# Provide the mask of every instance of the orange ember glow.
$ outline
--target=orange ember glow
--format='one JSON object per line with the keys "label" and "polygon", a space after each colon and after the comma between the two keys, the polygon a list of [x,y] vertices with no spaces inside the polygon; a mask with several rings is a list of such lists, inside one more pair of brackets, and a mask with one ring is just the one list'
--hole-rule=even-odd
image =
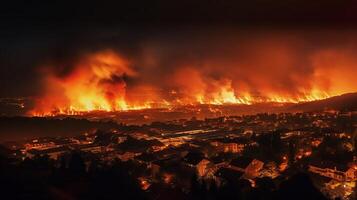
{"label": "orange ember glow", "polygon": [[[259,90],[259,94],[252,92],[252,88],[248,88],[246,83],[238,81],[232,78],[209,79],[203,75],[200,71],[192,67],[181,67],[169,74],[169,77],[156,77],[162,85],[145,82],[145,78],[142,78],[143,74],[138,69],[134,67],[131,61],[112,51],[104,51],[98,53],[86,55],[78,62],[74,65],[71,71],[64,75],[59,75],[51,68],[46,68],[44,76],[44,90],[42,95],[36,99],[35,107],[29,114],[36,116],[67,114],[73,115],[91,111],[115,111],[132,110],[152,108],[168,108],[180,105],[211,104],[219,105],[226,104],[250,104],[266,102],[279,102],[283,103],[294,102],[302,102],[323,99],[335,94],[328,91],[316,84],[311,84],[307,87],[298,88],[298,92],[288,92],[273,88],[263,82],[263,87]],[[262,82],[261,78],[255,82]],[[132,80],[141,80],[134,83]]]}
{"label": "orange ember glow", "polygon": [[135,76],[135,72],[130,69],[127,62],[112,52],[104,52],[87,57],[75,67],[73,71],[66,77],[59,78],[50,73],[46,77],[45,82],[48,87],[43,97],[38,99],[36,107],[31,114],[36,115],[74,114],[78,114],[82,112],[99,110],[106,111],[130,110],[150,108],[150,103],[146,101],[134,101],[129,103],[126,94],[126,84],[124,80],[124,76]]}

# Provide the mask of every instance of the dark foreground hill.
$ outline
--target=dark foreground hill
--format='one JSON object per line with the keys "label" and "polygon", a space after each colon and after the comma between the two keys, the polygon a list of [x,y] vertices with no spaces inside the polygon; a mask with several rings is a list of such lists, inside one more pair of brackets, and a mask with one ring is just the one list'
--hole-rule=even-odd
{"label": "dark foreground hill", "polygon": [[330,110],[349,111],[357,111],[357,93],[349,93],[338,96],[336,96],[322,100],[319,100],[310,102],[302,103],[290,106],[287,109],[287,111],[299,111],[303,112],[318,111]]}

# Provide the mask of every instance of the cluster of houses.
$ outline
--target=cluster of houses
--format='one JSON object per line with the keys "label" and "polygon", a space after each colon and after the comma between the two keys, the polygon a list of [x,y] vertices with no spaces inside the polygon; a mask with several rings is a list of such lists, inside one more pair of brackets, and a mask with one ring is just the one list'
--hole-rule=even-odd
{"label": "cluster of houses", "polygon": [[269,162],[264,163],[264,162],[250,157],[242,156],[235,157],[234,159],[227,159],[222,156],[213,156],[209,157],[194,145],[190,144],[187,144],[179,147],[171,146],[154,154],[148,153],[143,153],[132,158],[135,161],[141,164],[144,164],[151,173],[145,176],[146,184],[147,186],[147,182],[155,182],[155,180],[166,180],[163,182],[168,182],[176,180],[175,184],[179,184],[183,185],[191,179],[194,174],[201,180],[213,180],[218,186],[224,184],[233,178],[237,181],[240,179],[245,179],[250,181],[254,186],[254,180],[257,178],[267,177],[276,178],[281,171],[275,163]]}
{"label": "cluster of houses", "polygon": [[311,165],[309,167],[309,171],[320,175],[323,176],[340,181],[356,181],[357,179],[357,165],[350,166],[347,170],[343,171],[338,170],[336,167],[332,169],[330,168],[322,168]]}
{"label": "cluster of houses", "polygon": [[[321,144],[326,136],[342,139],[347,145],[356,137],[342,131],[322,133],[314,130],[321,130],[317,127],[324,128],[334,122],[335,114],[326,114],[324,120],[314,120],[322,117],[305,114],[295,115],[289,114],[282,114],[278,115],[263,115],[236,117],[230,117],[213,119],[186,121],[179,121],[166,124],[152,125],[145,128],[135,127],[135,130],[127,131],[114,130],[108,134],[100,134],[94,133],[68,138],[44,138],[28,141],[24,146],[21,156],[32,158],[38,155],[47,155],[56,161],[62,154],[75,150],[99,155],[103,162],[111,162],[116,159],[133,162],[145,168],[145,173],[138,174],[138,179],[144,190],[150,190],[150,185],[156,182],[187,188],[193,176],[201,180],[213,180],[218,186],[230,181],[234,181],[243,179],[248,180],[254,187],[256,179],[266,177],[275,179],[285,173],[291,163],[300,160],[311,157],[313,153]],[[281,160],[269,158],[263,159],[267,155],[256,157],[252,155],[248,156],[244,153],[246,149],[255,148],[259,149],[259,141],[255,138],[265,134],[264,130],[269,130],[283,124],[286,131],[279,133],[279,139],[286,146],[293,148],[294,158],[286,152],[282,152],[277,157]],[[347,188],[356,181],[356,164],[344,169],[314,165],[310,165],[308,169],[311,173],[334,180],[327,182],[329,187],[335,187],[338,183]],[[306,127],[304,121],[299,119],[310,120],[311,124]],[[354,149],[356,143],[352,142],[350,146]],[[179,130],[173,129],[181,126]]]}
{"label": "cluster of houses", "polygon": [[353,162],[346,166],[340,166],[336,167],[326,166],[309,165],[308,170],[310,172],[326,179],[325,183],[322,187],[323,192],[331,198],[349,199],[350,195],[355,191],[357,178],[357,158],[355,157]]}

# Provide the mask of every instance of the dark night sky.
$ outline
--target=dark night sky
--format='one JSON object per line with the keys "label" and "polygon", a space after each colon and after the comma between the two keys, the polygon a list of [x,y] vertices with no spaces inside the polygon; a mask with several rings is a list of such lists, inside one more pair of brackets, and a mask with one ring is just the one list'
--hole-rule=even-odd
{"label": "dark night sky", "polygon": [[109,46],[120,46],[121,52],[131,57],[139,52],[141,44],[149,38],[167,38],[173,31],[178,36],[182,32],[189,35],[191,30],[198,32],[208,29],[214,31],[223,28],[242,28],[264,30],[268,29],[299,30],[331,29],[335,30],[346,29],[354,29],[357,16],[355,12],[357,4],[352,1],[340,0],[333,1],[329,0],[304,1],[298,0],[282,0],[220,1],[216,0],[152,1],[133,0],[125,2],[112,3],[101,1],[96,2],[90,1],[45,1],[13,0],[1,3],[0,10],[0,97],[15,97],[36,95],[40,86],[39,79],[38,66],[48,63],[55,62],[59,65],[58,73],[66,73],[66,66],[73,62],[81,52],[94,50]]}

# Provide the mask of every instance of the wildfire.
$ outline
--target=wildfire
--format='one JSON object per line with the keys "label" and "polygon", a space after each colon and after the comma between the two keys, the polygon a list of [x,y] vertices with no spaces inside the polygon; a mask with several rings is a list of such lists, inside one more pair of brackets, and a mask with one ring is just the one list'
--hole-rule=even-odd
{"label": "wildfire", "polygon": [[87,57],[75,67],[73,71],[64,78],[58,77],[51,73],[49,73],[45,80],[47,87],[45,96],[38,99],[36,103],[36,107],[31,114],[36,115],[76,114],[84,112],[99,110],[104,111],[133,110],[151,108],[150,102],[146,101],[129,102],[126,92],[126,87],[125,76],[134,76],[136,75],[134,71],[127,66],[129,66],[128,62],[109,50],[108,52],[92,55]]}
{"label": "wildfire", "polygon": [[203,79],[201,74],[189,68],[174,74],[168,82],[161,83],[173,86],[166,92],[157,86],[151,84],[147,84],[142,80],[139,85],[131,80],[141,79],[141,74],[133,67],[132,63],[116,53],[112,51],[106,51],[84,56],[67,74],[59,76],[52,70],[45,70],[44,83],[45,87],[43,95],[36,99],[35,107],[29,114],[36,116],[67,114],[65,115],[79,115],[84,112],[97,111],[116,111],[133,110],[164,107],[169,108],[179,105],[212,104],[218,105],[229,104],[250,104],[266,102],[294,103],[317,100],[329,97],[328,93],[315,88],[295,94],[283,94],[279,92],[272,91],[262,95],[253,95],[249,90],[239,89],[233,86],[233,80],[227,78],[217,81],[208,80]]}

